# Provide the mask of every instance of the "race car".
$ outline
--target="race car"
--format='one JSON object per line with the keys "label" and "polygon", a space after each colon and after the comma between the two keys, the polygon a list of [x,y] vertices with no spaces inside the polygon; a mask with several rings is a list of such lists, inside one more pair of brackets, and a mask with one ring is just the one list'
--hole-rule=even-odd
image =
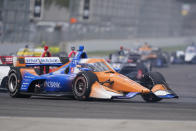
{"label": "race car", "polygon": [[196,45],[192,44],[193,45],[188,46],[185,51],[185,62],[188,63],[196,63]]}
{"label": "race car", "polygon": [[184,64],[185,62],[185,54],[183,50],[177,50],[179,51],[172,52],[170,58],[171,65],[172,64]]}
{"label": "race car", "polygon": [[164,51],[161,50],[161,48],[156,48],[148,47],[146,50],[146,46],[144,49],[144,47],[140,47],[138,50],[139,53],[142,57],[141,58],[143,61],[150,62],[152,67],[168,67],[168,66],[170,62],[170,57],[168,53]]}
{"label": "race car", "polygon": [[[11,97],[29,97],[33,95],[59,96],[70,95],[74,96],[75,99],[80,100],[87,100],[91,98],[108,99],[125,99],[132,98],[137,95],[141,95],[144,100],[150,102],[154,102],[159,101],[166,98],[176,98],[178,97],[168,86],[163,76],[159,73],[147,73],[143,78],[140,83],[134,81],[125,76],[118,73],[103,59],[92,58],[88,58],[86,53],[84,51],[84,47],[80,45],[77,55],[70,61],[51,72],[47,74],[38,74],[37,71],[30,66],[41,66],[45,65],[52,66],[59,62],[56,60],[50,59],[47,64],[42,62],[47,61],[43,58],[39,58],[32,60],[31,59],[25,60],[26,67],[22,68],[18,67],[14,67],[9,71],[8,80],[8,89]],[[55,61],[55,64],[51,63]]]}
{"label": "race car", "polygon": [[157,58],[151,59],[152,67],[168,67],[170,62],[170,57],[169,53],[166,52],[161,50],[162,49],[158,48],[157,49],[152,51],[151,53],[157,56],[155,57]]}
{"label": "race car", "polygon": [[196,46],[193,42],[192,44],[186,47],[185,51],[181,50],[177,50],[177,51],[172,53],[171,56],[171,58],[170,59],[172,64],[180,64],[189,63],[196,64]]}
{"label": "race car", "polygon": [[131,52],[125,54],[127,55],[119,55],[118,51],[117,53],[110,54],[110,59],[108,61],[116,71],[130,78],[131,79],[136,81],[141,79],[143,74],[144,74],[150,71],[151,69],[150,65],[147,63],[143,63],[145,62],[141,61],[141,55],[137,54],[139,53]]}

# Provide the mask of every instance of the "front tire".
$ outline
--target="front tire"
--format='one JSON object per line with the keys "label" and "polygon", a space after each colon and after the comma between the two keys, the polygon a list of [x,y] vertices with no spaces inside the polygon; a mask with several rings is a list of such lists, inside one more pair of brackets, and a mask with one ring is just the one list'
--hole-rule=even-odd
{"label": "front tire", "polygon": [[89,97],[91,92],[91,88],[95,81],[98,81],[98,79],[96,75],[93,72],[89,71],[85,71],[87,72],[82,72],[78,74],[74,80],[72,88],[72,91],[75,99],[80,100],[88,100]]}
{"label": "front tire", "polygon": [[[141,81],[142,85],[151,90],[153,87],[154,86],[157,84],[162,84],[167,86],[167,84],[164,77],[163,76],[163,75],[158,72],[149,72],[151,73],[146,73],[142,79]],[[162,100],[162,99],[158,97],[151,92],[152,93],[144,94],[141,95],[143,99],[147,102],[157,102]]]}

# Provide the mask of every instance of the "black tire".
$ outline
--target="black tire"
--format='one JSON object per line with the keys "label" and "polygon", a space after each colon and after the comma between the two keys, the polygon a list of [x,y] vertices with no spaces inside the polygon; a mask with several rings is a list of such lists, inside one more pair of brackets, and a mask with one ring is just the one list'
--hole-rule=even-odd
{"label": "black tire", "polygon": [[11,97],[20,98],[29,98],[31,95],[22,94],[20,93],[20,89],[21,85],[22,77],[18,68],[14,68],[9,72],[8,79],[8,90],[9,92]]}
{"label": "black tire", "polygon": [[80,100],[88,100],[89,96],[91,92],[91,88],[93,83],[96,81],[98,81],[98,78],[97,77],[93,72],[89,71],[84,71],[86,72],[82,72],[77,75],[73,82],[72,91],[75,99]]}
{"label": "black tire", "polygon": [[[158,84],[162,84],[167,86],[167,84],[164,77],[163,76],[163,75],[158,72],[149,72],[151,73],[146,73],[142,79],[141,81],[142,85],[151,90],[152,89],[154,85]],[[143,99],[147,102],[157,102],[162,100],[162,99],[158,97],[151,92],[152,93],[144,94],[141,95]]]}

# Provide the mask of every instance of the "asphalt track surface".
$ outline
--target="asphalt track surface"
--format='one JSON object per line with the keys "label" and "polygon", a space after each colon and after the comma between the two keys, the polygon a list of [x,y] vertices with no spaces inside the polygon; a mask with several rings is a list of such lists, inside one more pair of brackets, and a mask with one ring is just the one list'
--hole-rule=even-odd
{"label": "asphalt track surface", "polygon": [[160,120],[183,121],[187,120],[194,121],[196,120],[196,65],[172,65],[168,68],[157,68],[152,70],[162,72],[165,77],[168,83],[173,90],[179,95],[179,99],[166,100],[156,103],[145,103],[139,95],[134,98],[129,100],[110,100],[112,101],[104,100],[78,101],[70,98],[50,98],[34,96],[34,97],[28,99],[24,98],[12,98],[6,93],[0,93],[0,117],[32,117],[34,118],[39,117],[46,118],[50,118],[83,119],[122,119],[131,120],[135,119],[142,120]]}

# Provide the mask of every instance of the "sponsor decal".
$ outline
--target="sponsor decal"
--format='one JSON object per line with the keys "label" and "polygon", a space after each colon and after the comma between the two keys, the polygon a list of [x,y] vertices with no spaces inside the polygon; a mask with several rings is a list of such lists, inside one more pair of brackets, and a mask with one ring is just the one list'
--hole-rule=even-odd
{"label": "sponsor decal", "polygon": [[47,87],[54,88],[61,88],[60,83],[61,82],[48,81],[45,82],[45,83]]}
{"label": "sponsor decal", "polygon": [[25,63],[30,64],[41,64],[56,63],[61,63],[60,59],[57,57],[49,57],[51,58],[47,57],[49,58],[45,57],[46,58],[42,57],[44,58],[40,57],[36,58],[37,57],[26,57],[25,59]]}

